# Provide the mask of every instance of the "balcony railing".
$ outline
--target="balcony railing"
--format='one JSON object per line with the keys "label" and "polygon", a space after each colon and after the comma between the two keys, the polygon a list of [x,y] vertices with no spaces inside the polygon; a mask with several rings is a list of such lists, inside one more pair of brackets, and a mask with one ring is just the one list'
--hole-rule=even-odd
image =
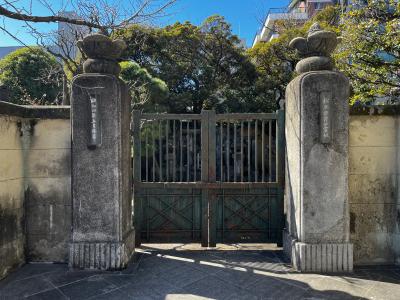
{"label": "balcony railing", "polygon": [[305,8],[297,8],[299,7],[293,8],[284,7],[280,8],[273,8],[269,9],[264,20],[263,25],[258,31],[256,35],[261,35],[262,31],[268,22],[268,19],[306,19],[307,17],[307,9]]}

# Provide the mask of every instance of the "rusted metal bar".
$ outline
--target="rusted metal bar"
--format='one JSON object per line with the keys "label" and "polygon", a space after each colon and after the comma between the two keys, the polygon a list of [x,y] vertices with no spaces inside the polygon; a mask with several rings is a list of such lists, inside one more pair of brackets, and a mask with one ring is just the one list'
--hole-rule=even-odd
{"label": "rusted metal bar", "polygon": [[186,166],[187,172],[186,181],[189,182],[190,182],[190,123],[191,122],[187,121],[186,128],[186,144],[187,152],[186,150],[187,158],[187,168]]}
{"label": "rusted metal bar", "polygon": [[153,148],[152,150],[153,154],[153,158],[152,177],[153,180],[151,181],[155,182],[156,181],[156,177],[155,173],[156,169],[156,154],[155,156],[156,144],[155,138],[156,130],[156,125],[155,121],[152,121],[151,126],[152,124],[152,140]]}
{"label": "rusted metal bar", "polygon": [[163,162],[162,157],[162,124],[160,119],[159,121],[159,181],[161,182],[163,181],[162,170],[162,166]]}
{"label": "rusted metal bar", "polygon": [[166,170],[166,180],[168,183],[169,179],[169,120],[166,120],[165,140],[165,150]]}
{"label": "rusted metal bar", "polygon": [[237,168],[237,161],[236,152],[237,142],[236,138],[237,140],[236,133],[236,123],[234,123],[234,133],[233,131],[234,137],[234,152],[233,150],[234,155],[233,160],[234,158],[234,174],[233,172],[234,178],[233,177],[234,182],[238,181],[236,180]]}
{"label": "rusted metal bar", "polygon": [[194,141],[193,142],[193,152],[194,170],[194,176],[193,180],[194,182],[197,181],[197,148],[197,120],[193,120],[194,125],[193,132]]}
{"label": "rusted metal bar", "polygon": [[261,155],[262,159],[262,182],[265,182],[265,120],[263,120],[262,123],[262,157]]}
{"label": "rusted metal bar", "polygon": [[149,155],[148,151],[149,147],[148,138],[148,126],[146,126],[145,131],[145,160],[146,164],[145,179],[147,183],[149,180]]}
{"label": "rusted metal bar", "polygon": [[173,120],[173,174],[172,179],[174,183],[176,180],[176,120]]}
{"label": "rusted metal bar", "polygon": [[224,180],[224,171],[223,166],[224,168],[223,159],[223,123],[221,120],[220,125],[220,154],[219,158],[220,164],[220,181],[223,182]]}
{"label": "rusted metal bar", "polygon": [[241,143],[241,176],[241,180],[239,181],[243,182],[244,180],[244,171],[243,173],[244,165],[244,125],[242,120],[241,122],[241,131],[240,135]]}
{"label": "rusted metal bar", "polygon": [[255,123],[255,148],[254,153],[255,151],[254,169],[254,175],[255,177],[254,181],[257,182],[258,180],[258,121],[256,118]]}
{"label": "rusted metal bar", "polygon": [[272,180],[272,121],[270,121],[268,122],[269,126],[269,145],[268,164],[269,182],[273,181]]}
{"label": "rusted metal bar", "polygon": [[183,180],[183,133],[182,135],[183,127],[182,120],[180,120],[180,182],[184,181]]}
{"label": "rusted metal bar", "polygon": [[224,181],[229,182],[230,180],[230,143],[230,123],[231,122],[227,121],[226,126],[227,133],[226,144],[226,169],[227,167],[226,174],[226,180]]}
{"label": "rusted metal bar", "polygon": [[248,164],[247,168],[248,172],[248,182],[251,182],[251,122],[252,121],[248,120],[248,130],[247,134],[248,148],[247,155],[248,153]]}

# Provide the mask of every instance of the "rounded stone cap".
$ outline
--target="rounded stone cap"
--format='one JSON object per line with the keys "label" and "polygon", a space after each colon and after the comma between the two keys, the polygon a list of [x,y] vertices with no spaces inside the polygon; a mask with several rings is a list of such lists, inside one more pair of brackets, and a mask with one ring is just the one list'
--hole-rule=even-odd
{"label": "rounded stone cap", "polygon": [[94,34],[88,35],[83,38],[84,39],[77,42],[78,49],[79,47],[84,53],[88,57],[94,59],[101,59],[99,58],[114,60],[118,59],[127,46],[123,40],[112,40],[107,36],[102,34],[96,33]]}
{"label": "rounded stone cap", "polygon": [[120,57],[122,53],[127,47],[123,40],[111,40],[108,36],[97,33],[85,36],[83,40],[79,40],[77,43],[78,48],[89,58],[83,64],[84,73],[97,73],[117,75],[119,74],[121,69],[117,61]]}
{"label": "rounded stone cap", "polygon": [[302,73],[311,71],[332,70],[333,66],[332,60],[330,57],[331,53],[334,51],[340,40],[334,32],[322,30],[318,23],[314,23],[309,30],[306,38],[300,37],[294,38],[289,45],[292,48],[296,49],[299,55],[304,58],[296,65],[296,72]]}
{"label": "rounded stone cap", "polygon": [[313,56],[311,57],[305,58],[298,62],[296,66],[296,71],[299,73],[303,73],[312,71],[331,70],[333,69],[333,63],[331,58],[323,56]]}
{"label": "rounded stone cap", "polygon": [[97,73],[106,74],[119,75],[121,68],[117,62],[112,60],[100,59],[88,59],[84,62],[83,67],[84,73]]}

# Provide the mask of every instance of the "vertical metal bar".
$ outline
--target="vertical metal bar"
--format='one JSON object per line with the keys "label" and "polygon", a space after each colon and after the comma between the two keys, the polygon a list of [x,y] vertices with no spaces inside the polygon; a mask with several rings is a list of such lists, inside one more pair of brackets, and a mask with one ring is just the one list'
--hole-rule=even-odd
{"label": "vertical metal bar", "polygon": [[166,123],[165,140],[166,138],[165,145],[166,143],[165,147],[166,151],[165,149],[166,155],[165,153],[166,163],[166,180],[168,183],[169,179],[169,121],[167,118]]}
{"label": "vertical metal bar", "polygon": [[256,118],[255,123],[255,151],[254,149],[255,155],[255,168],[254,172],[255,176],[255,182],[259,181],[258,180],[258,121]]}
{"label": "vertical metal bar", "polygon": [[152,133],[153,149],[153,167],[152,171],[153,175],[152,178],[154,183],[156,180],[155,174],[156,166],[156,157],[155,153],[156,145],[155,138],[156,128],[156,124],[154,120],[152,122]]}
{"label": "vertical metal bar", "polygon": [[148,151],[149,147],[148,138],[148,126],[146,126],[146,130],[145,134],[146,136],[145,140],[146,154],[145,153],[146,166],[145,179],[147,183],[149,180],[149,175],[148,177],[149,169],[149,155]]}
{"label": "vertical metal bar", "polygon": [[176,120],[173,120],[173,174],[172,179],[174,183],[176,180]]}
{"label": "vertical metal bar", "polygon": [[135,185],[141,181],[141,148],[140,133],[141,111],[134,110],[132,114],[133,148],[133,174],[134,206],[133,204],[135,223],[135,245],[140,247],[141,241],[141,232],[142,218],[143,212],[141,199],[138,194],[137,189]]}
{"label": "vertical metal bar", "polygon": [[248,120],[248,138],[247,136],[248,144],[248,152],[247,150],[248,158],[248,167],[247,165],[248,173],[248,182],[251,182],[251,135],[250,137],[251,131],[251,120]]}
{"label": "vertical metal bar", "polygon": [[278,119],[276,120],[275,131],[275,136],[276,134],[275,143],[275,182],[278,182],[279,171],[278,167],[279,169],[279,149],[278,145],[279,141],[279,132]]}
{"label": "vertical metal bar", "polygon": [[194,189],[192,189],[192,197],[189,199],[191,199],[192,215],[191,232],[192,241],[195,240],[195,217],[196,219],[195,210],[195,205],[194,200],[195,198],[193,194]]}
{"label": "vertical metal bar", "polygon": [[[278,218],[280,225],[279,231],[284,228],[285,224],[284,215],[284,197],[285,175],[285,115],[285,110],[281,109],[277,113],[277,139],[276,137],[277,143],[277,166],[276,166],[278,174],[277,177],[278,187],[279,185],[278,192]],[[283,238],[280,233],[278,236],[277,246],[279,247],[283,245]]]}
{"label": "vertical metal bar", "polygon": [[[209,111],[202,110],[201,115],[201,168],[201,182],[208,182],[209,178],[208,166],[209,164],[209,149],[208,145],[209,125]],[[201,209],[202,213],[201,232],[201,241],[202,247],[208,247],[209,243],[209,222],[208,215],[209,217],[208,200],[208,189],[204,188],[202,191],[202,200]]]}
{"label": "vertical metal bar", "polygon": [[265,182],[265,120],[263,120],[262,123],[262,182]]}
{"label": "vertical metal bar", "polygon": [[229,157],[230,151],[230,122],[228,119],[227,124],[227,131],[226,148],[226,169],[227,167],[226,176],[226,182],[230,182],[230,155]]}
{"label": "vertical metal bar", "polygon": [[194,182],[198,181],[197,180],[197,120],[192,121],[194,122],[194,138],[193,151],[194,169]]}
{"label": "vertical metal bar", "polygon": [[184,181],[183,180],[183,138],[182,133],[183,129],[182,120],[180,120],[180,182]]}
{"label": "vertical metal bar", "polygon": [[237,180],[236,176],[237,164],[236,149],[237,145],[236,128],[236,123],[234,123],[234,158],[233,156],[234,162],[234,169],[233,173],[234,177],[234,182],[238,181]]}
{"label": "vertical metal bar", "polygon": [[160,119],[159,124],[159,181],[161,182],[163,181],[162,170],[163,161],[162,158],[162,123]]}
{"label": "vertical metal bar", "polygon": [[146,220],[146,241],[149,242],[150,238],[150,219],[147,215],[147,212],[150,212],[150,200],[148,196],[146,198],[146,208],[144,212],[144,220]]}
{"label": "vertical metal bar", "polygon": [[244,180],[243,176],[244,174],[243,170],[244,168],[244,125],[242,120],[241,123],[241,134],[240,132],[241,140],[241,182],[245,181]]}
{"label": "vertical metal bar", "polygon": [[141,112],[136,110],[134,110],[132,114],[133,130],[133,148],[134,154],[133,167],[134,183],[140,182],[142,180],[141,173],[141,130],[140,126],[141,118]]}
{"label": "vertical metal bar", "polygon": [[187,180],[185,181],[190,182],[190,142],[189,144],[190,136],[189,132],[190,130],[190,121],[187,121],[187,129],[186,135],[187,157]]}
{"label": "vertical metal bar", "polygon": [[[215,111],[209,111],[208,118],[209,125],[208,142],[208,153],[209,157],[208,162],[208,182],[213,183],[216,181],[216,116]],[[217,197],[215,189],[209,189],[208,192],[209,218],[209,247],[216,247],[217,223]]]}
{"label": "vertical metal bar", "polygon": [[276,140],[276,153],[277,161],[276,165],[277,173],[277,177],[276,181],[278,182],[282,189],[284,188],[285,170],[285,112],[283,109],[279,109],[277,113],[278,114],[277,118],[276,135],[277,133]]}
{"label": "vertical metal bar", "polygon": [[219,159],[220,165],[220,182],[223,182],[224,180],[224,176],[223,178],[224,173],[223,164],[223,123],[224,122],[220,121],[220,155]]}
{"label": "vertical metal bar", "polygon": [[221,208],[222,220],[222,226],[221,235],[222,243],[224,243],[225,231],[225,200],[224,189],[222,189],[222,194],[221,198],[222,202]]}
{"label": "vertical metal bar", "polygon": [[269,182],[273,181],[272,180],[272,122],[271,119],[268,123],[269,135],[269,149],[268,160],[269,160],[268,164]]}

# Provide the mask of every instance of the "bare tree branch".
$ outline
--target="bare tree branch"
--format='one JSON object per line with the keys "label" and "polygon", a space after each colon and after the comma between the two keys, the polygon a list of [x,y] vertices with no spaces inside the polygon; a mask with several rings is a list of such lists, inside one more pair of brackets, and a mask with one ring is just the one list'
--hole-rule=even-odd
{"label": "bare tree branch", "polygon": [[7,9],[3,6],[0,6],[0,15],[4,16],[8,18],[22,21],[38,23],[50,23],[61,22],[78,25],[92,27],[102,30],[106,29],[104,27],[95,23],[86,21],[82,19],[77,19],[65,17],[59,15],[45,16],[34,16],[21,13],[17,12],[13,12]]}

